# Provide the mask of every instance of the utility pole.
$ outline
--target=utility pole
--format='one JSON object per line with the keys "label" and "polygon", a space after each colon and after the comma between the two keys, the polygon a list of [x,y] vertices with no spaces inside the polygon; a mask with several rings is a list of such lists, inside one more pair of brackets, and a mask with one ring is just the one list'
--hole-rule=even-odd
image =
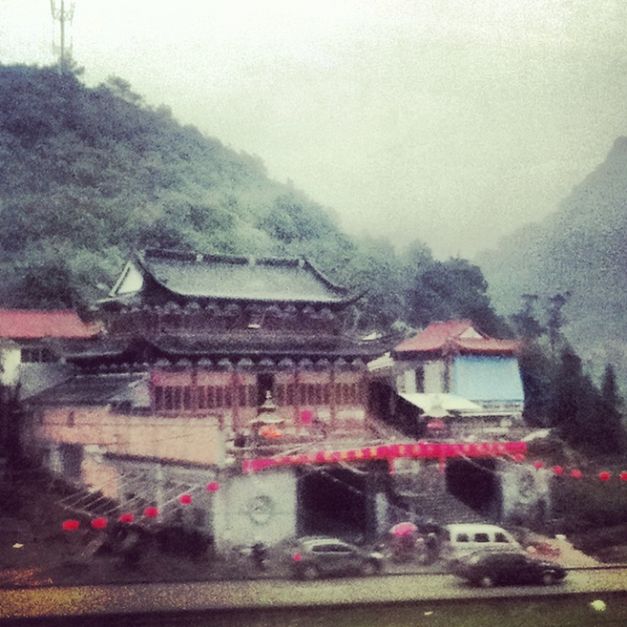
{"label": "utility pole", "polygon": [[74,15],[74,1],[68,2],[68,8],[66,8],[65,0],[50,0],[51,12],[53,20],[59,23],[59,46],[57,47],[55,42],[53,42],[53,51],[59,53],[58,69],[61,74],[66,71],[68,62],[70,55],[66,42],[66,35],[65,31],[66,23],[71,23]]}

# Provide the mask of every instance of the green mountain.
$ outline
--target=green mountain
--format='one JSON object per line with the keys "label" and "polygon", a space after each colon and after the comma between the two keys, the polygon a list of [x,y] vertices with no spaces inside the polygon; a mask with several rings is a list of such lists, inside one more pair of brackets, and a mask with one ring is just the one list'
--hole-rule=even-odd
{"label": "green mountain", "polygon": [[564,333],[596,372],[609,360],[619,367],[624,382],[627,367],[627,138],[618,138],[614,144],[605,161],[583,180],[544,222],[522,228],[501,242],[496,250],[483,253],[477,259],[490,285],[490,293],[497,309],[510,313],[519,309],[521,293],[538,294],[540,308],[547,298],[557,293],[570,293],[564,312],[565,320]]}
{"label": "green mountain", "polygon": [[487,286],[479,269],[461,258],[435,262],[428,247],[418,242],[400,255],[388,241],[374,239],[354,240],[341,231],[332,213],[293,187],[269,179],[261,159],[233,150],[192,127],[179,125],[166,107],[149,108],[124,80],[115,77],[94,88],[85,87],[76,73],[59,74],[55,69],[20,66],[0,66],[0,303],[4,306],[38,307],[77,306],[103,295],[133,248],[160,247],[207,252],[261,255],[305,255],[337,282],[366,293],[352,312],[352,328],[389,330],[394,323],[415,325],[455,316],[472,317],[491,333],[501,324],[492,309],[486,293]]}
{"label": "green mountain", "polygon": [[[98,283],[106,282],[130,248],[150,245],[224,252],[267,253],[276,250],[275,235],[284,243],[341,234],[327,212],[295,190],[268,179],[261,159],[226,148],[216,139],[205,137],[192,127],[181,127],[165,108],[149,109],[122,79],[114,79],[94,89],[88,89],[72,74],[61,76],[52,69],[5,67],[0,69],[0,241],[3,262],[9,262],[15,270],[5,279],[27,285],[44,272],[47,282],[28,294],[3,287],[5,300],[66,302],[91,292]],[[25,274],[19,271],[26,264],[31,269]]]}

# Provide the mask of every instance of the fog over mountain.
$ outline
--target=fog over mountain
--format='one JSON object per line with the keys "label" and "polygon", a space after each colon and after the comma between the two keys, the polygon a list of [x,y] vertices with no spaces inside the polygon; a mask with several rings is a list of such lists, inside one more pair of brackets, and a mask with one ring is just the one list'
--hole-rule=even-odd
{"label": "fog over mountain", "polygon": [[521,293],[534,293],[543,298],[559,292],[572,294],[564,312],[568,323],[565,327],[566,334],[591,362],[597,366],[607,360],[623,366],[623,374],[627,371],[627,137],[620,137],[614,143],[606,159],[587,176],[560,204],[556,211],[541,222],[521,228],[502,241],[496,250],[483,252],[477,259],[490,284],[490,292],[497,308],[512,313],[519,308]]}
{"label": "fog over mountain", "polygon": [[[541,219],[601,160],[614,138],[627,133],[624,105],[627,100],[627,4],[622,0],[437,0],[420,2],[404,0],[318,0],[187,0],[181,4],[156,0],[65,0],[76,9],[67,30],[74,60],[85,69],[84,80],[93,87],[112,75],[122,76],[154,107],[167,103],[177,120],[191,124],[235,150],[261,156],[273,179],[292,182],[322,205],[333,208],[342,227],[352,234],[365,232],[402,245],[416,238],[426,241],[437,256],[472,255],[524,223]],[[0,1],[0,63],[50,64],[54,59],[51,45],[54,33],[48,0]]]}

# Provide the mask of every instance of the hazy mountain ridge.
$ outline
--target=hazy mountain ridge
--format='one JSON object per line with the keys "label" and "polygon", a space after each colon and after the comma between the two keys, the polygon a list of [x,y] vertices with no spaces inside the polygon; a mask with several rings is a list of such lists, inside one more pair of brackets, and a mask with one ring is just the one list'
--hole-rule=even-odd
{"label": "hazy mountain ridge", "polygon": [[225,147],[222,143],[176,121],[166,107],[149,108],[124,80],[115,77],[94,88],[85,87],[74,73],[62,75],[51,68],[0,65],[0,303],[4,306],[37,307],[78,306],[104,294],[132,249],[152,247],[253,255],[307,256],[333,280],[365,295],[351,311],[351,329],[387,331],[454,317],[471,318],[489,333],[508,332],[491,307],[481,270],[464,259],[435,260],[427,245],[417,241],[400,253],[386,239],[349,237],[338,228],[333,213],[293,187],[269,179],[261,159]]}
{"label": "hazy mountain ridge", "polygon": [[554,213],[541,223],[523,227],[501,242],[497,250],[482,253],[477,259],[490,285],[490,293],[497,309],[510,313],[519,309],[521,293],[535,293],[544,296],[567,291],[571,292],[571,298],[564,311],[569,324],[565,327],[566,334],[584,356],[595,361],[597,368],[605,359],[619,364],[623,373],[627,372],[627,181],[627,138],[622,137],[616,140],[606,159],[571,192]]}
{"label": "hazy mountain ridge", "polygon": [[[86,287],[88,297],[96,283],[106,283],[131,248],[154,245],[232,253],[273,254],[281,247],[275,232],[281,230],[282,244],[327,235],[342,237],[330,214],[297,190],[269,179],[261,159],[225,147],[222,143],[174,120],[166,107],[151,109],[119,78],[94,88],[87,88],[72,74],[61,76],[53,69],[22,66],[0,67],[0,257],[6,279],[0,290],[4,302],[27,305],[66,302]],[[70,292],[54,289],[29,299],[22,285],[51,269],[81,280],[72,282]],[[15,268],[30,268],[32,274],[19,278]]]}

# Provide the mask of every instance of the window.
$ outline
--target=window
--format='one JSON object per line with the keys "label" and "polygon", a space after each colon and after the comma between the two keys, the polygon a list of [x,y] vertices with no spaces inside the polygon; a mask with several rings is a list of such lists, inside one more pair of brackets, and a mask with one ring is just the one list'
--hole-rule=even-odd
{"label": "window", "polygon": [[288,384],[286,387],[286,405],[293,405],[294,403],[295,392],[295,388],[294,384]]}
{"label": "window", "polygon": [[173,410],[173,388],[168,386],[164,388],[164,403],[163,408],[166,410]]}
{"label": "window", "polygon": [[330,404],[331,388],[330,384],[325,384],[323,387],[323,396],[322,400],[323,404],[328,405]]}
{"label": "window", "polygon": [[256,385],[252,384],[248,386],[248,406],[251,407],[256,407],[257,405],[257,390]]}
{"label": "window", "polygon": [[285,387],[283,384],[279,384],[275,386],[275,391],[276,401],[277,405],[281,406],[285,404]]}
{"label": "window", "polygon": [[458,534],[456,538],[456,542],[461,543],[465,543],[469,542],[469,538],[468,534],[462,533],[464,534]]}
{"label": "window", "polygon": [[183,409],[187,410],[191,410],[192,406],[191,399],[191,387],[187,386],[183,388]]}
{"label": "window", "polygon": [[415,371],[415,381],[416,391],[420,393],[424,392],[424,369],[423,365],[419,365]]}
{"label": "window", "polygon": [[224,407],[224,391],[222,387],[218,386],[217,385],[214,389],[215,397],[215,407]]}
{"label": "window", "polygon": [[490,541],[489,536],[487,533],[476,533],[474,536],[474,541],[478,543],[487,543]]}
{"label": "window", "polygon": [[498,531],[495,535],[495,542],[500,543],[509,543],[509,541],[507,537],[502,533]]}
{"label": "window", "polygon": [[172,409],[178,409],[181,407],[182,401],[182,388],[178,386],[174,387],[173,388],[173,405]]}
{"label": "window", "polygon": [[238,387],[238,403],[240,407],[243,407],[247,405],[246,391],[246,387],[242,385],[241,385],[239,386]]}
{"label": "window", "polygon": [[214,388],[211,386],[207,386],[206,388],[207,402],[207,408],[210,409],[214,408],[216,406],[215,401],[215,397]]}
{"label": "window", "polygon": [[163,403],[164,403],[163,394],[163,387],[159,386],[154,386],[154,405],[156,410],[161,410],[164,408]]}
{"label": "window", "polygon": [[50,363],[58,361],[53,354],[48,349],[41,347],[31,347],[29,348],[22,348],[21,353],[21,359],[22,363]]}
{"label": "window", "polygon": [[207,404],[206,387],[202,386],[197,389],[197,401],[198,409],[207,409]]}

